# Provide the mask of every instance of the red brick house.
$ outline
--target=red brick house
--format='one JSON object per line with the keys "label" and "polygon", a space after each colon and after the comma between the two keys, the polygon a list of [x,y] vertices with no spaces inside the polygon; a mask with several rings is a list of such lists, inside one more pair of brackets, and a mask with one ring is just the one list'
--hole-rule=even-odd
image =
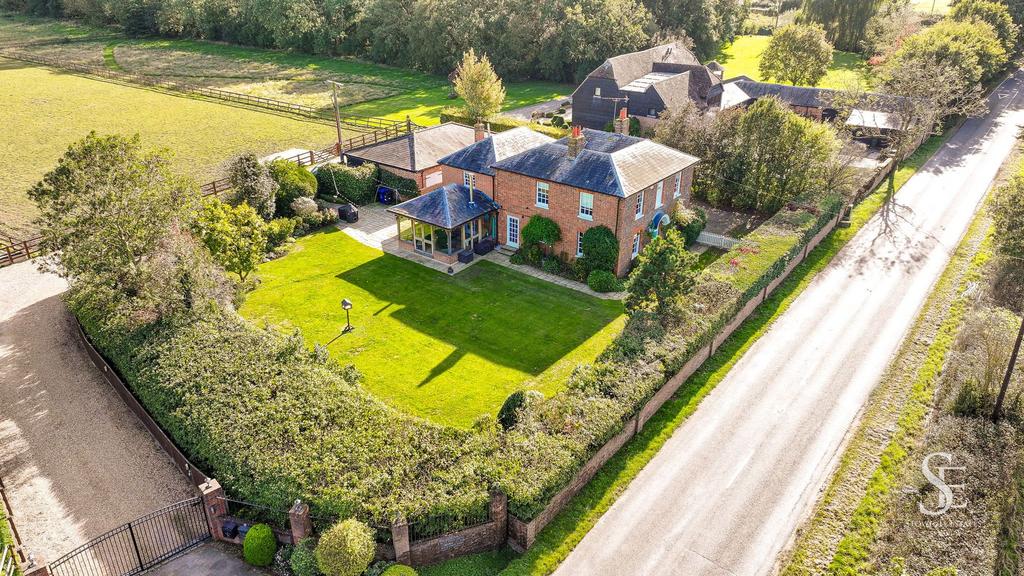
{"label": "red brick house", "polygon": [[537,147],[495,163],[495,201],[500,205],[497,236],[499,243],[512,248],[519,247],[521,228],[535,215],[542,215],[556,221],[561,231],[562,240],[553,247],[555,252],[571,258],[581,255],[582,235],[591,227],[603,225],[611,229],[619,241],[620,253],[614,273],[622,277],[630,270],[632,261],[653,235],[657,235],[670,218],[680,198],[687,195],[692,184],[694,167],[698,159],[658,143],[622,134],[576,128],[572,136]]}
{"label": "red brick house", "polygon": [[[525,128],[483,136],[471,145],[441,159],[446,193],[436,189],[422,206],[407,202],[392,209],[401,224],[406,220],[420,222],[409,237],[411,249],[447,263],[455,256],[450,250],[440,253],[431,238],[465,236],[446,218],[443,226],[434,213],[465,212],[479,221],[478,241],[492,240],[513,250],[520,247],[522,229],[535,214],[544,216],[558,223],[562,238],[552,249],[570,260],[581,254],[582,235],[592,227],[604,225],[616,235],[621,250],[614,272],[623,277],[630,270],[632,262],[653,235],[657,235],[668,221],[680,198],[689,193],[698,159],[660,144],[624,134],[627,124],[622,120],[617,134],[576,127],[572,136],[556,141]],[[471,208],[451,205],[469,200],[471,190],[477,192],[477,199],[487,206],[486,214],[478,214],[480,203]]]}

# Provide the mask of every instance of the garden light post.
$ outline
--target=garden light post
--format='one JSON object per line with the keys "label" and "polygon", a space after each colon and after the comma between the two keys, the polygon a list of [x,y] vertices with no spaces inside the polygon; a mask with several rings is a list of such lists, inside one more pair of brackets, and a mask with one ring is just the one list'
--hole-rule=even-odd
{"label": "garden light post", "polygon": [[350,311],[353,307],[352,303],[348,298],[344,298],[341,303],[342,308],[346,311],[346,326],[342,333],[344,334],[349,332],[353,330],[353,327],[350,322]]}

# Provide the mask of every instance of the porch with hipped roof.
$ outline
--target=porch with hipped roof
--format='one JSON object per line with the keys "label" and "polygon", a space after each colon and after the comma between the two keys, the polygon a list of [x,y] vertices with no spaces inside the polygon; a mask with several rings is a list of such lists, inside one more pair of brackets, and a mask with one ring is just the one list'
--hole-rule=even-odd
{"label": "porch with hipped roof", "polygon": [[449,264],[458,262],[460,253],[470,253],[483,243],[496,242],[498,204],[486,194],[477,189],[461,184],[449,184],[387,209],[396,216],[399,249],[425,256],[437,261]]}

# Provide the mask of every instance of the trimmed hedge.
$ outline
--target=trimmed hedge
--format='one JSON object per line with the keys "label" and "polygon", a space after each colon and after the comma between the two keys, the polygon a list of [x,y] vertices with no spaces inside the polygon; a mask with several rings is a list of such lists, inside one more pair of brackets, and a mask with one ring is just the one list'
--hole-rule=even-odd
{"label": "trimmed hedge", "polygon": [[221,482],[233,497],[277,509],[287,509],[297,497],[309,503],[318,516],[356,516],[369,523],[386,524],[401,513],[412,520],[441,512],[467,516],[487,507],[490,484],[481,472],[494,450],[496,439],[432,424],[389,408],[358,385],[359,373],[332,361],[321,347],[310,351],[299,334],[288,336],[254,326],[233,312],[213,308],[130,332],[103,329],[103,318],[91,315],[87,309],[74,309],[96,346],[115,364],[140,401],[196,465]]}
{"label": "trimmed hedge", "polygon": [[506,432],[499,461],[516,462],[515,471],[499,475],[500,486],[509,497],[509,511],[526,522],[536,517],[589,459],[610,438],[622,430],[623,423],[635,414],[661,386],[702,348],[797,257],[807,243],[838,214],[842,203],[840,198],[831,196],[809,201],[816,208],[780,212],[745,238],[744,242],[701,272],[687,301],[686,320],[665,323],[647,312],[632,315],[622,332],[593,365],[578,367],[571,376],[564,391],[544,400],[526,404],[520,423]]}
{"label": "trimmed hedge", "polygon": [[382,185],[397,190],[402,198],[406,199],[420,195],[419,194],[418,184],[414,180],[402,177],[395,174],[384,169],[378,169],[376,172],[376,180],[374,190],[376,190],[376,185]]}
{"label": "trimmed hedge", "polygon": [[[528,127],[535,131],[557,139],[567,136],[570,131],[566,128],[545,125],[499,114],[488,120],[487,124],[493,132],[501,132],[524,126]],[[440,113],[440,122],[454,122],[470,126],[474,125],[475,121],[466,114],[460,107],[444,107]]]}
{"label": "trimmed hedge", "polygon": [[347,201],[359,205],[363,205],[371,203],[375,200],[377,168],[371,164],[365,164],[353,167],[341,164],[329,164],[319,166],[315,174],[317,184],[317,194],[325,199]]}

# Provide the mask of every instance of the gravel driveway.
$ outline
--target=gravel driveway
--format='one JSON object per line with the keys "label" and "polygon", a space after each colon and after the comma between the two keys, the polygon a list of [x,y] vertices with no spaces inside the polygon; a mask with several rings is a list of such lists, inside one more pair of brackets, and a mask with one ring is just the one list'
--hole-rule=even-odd
{"label": "gravel driveway", "polygon": [[66,283],[55,276],[38,272],[31,261],[0,269],[0,474],[5,482],[19,532],[27,550],[50,561],[95,536],[156,509],[195,495],[192,487],[108,384],[99,376],[74,334],[74,321],[58,295],[66,290]]}

